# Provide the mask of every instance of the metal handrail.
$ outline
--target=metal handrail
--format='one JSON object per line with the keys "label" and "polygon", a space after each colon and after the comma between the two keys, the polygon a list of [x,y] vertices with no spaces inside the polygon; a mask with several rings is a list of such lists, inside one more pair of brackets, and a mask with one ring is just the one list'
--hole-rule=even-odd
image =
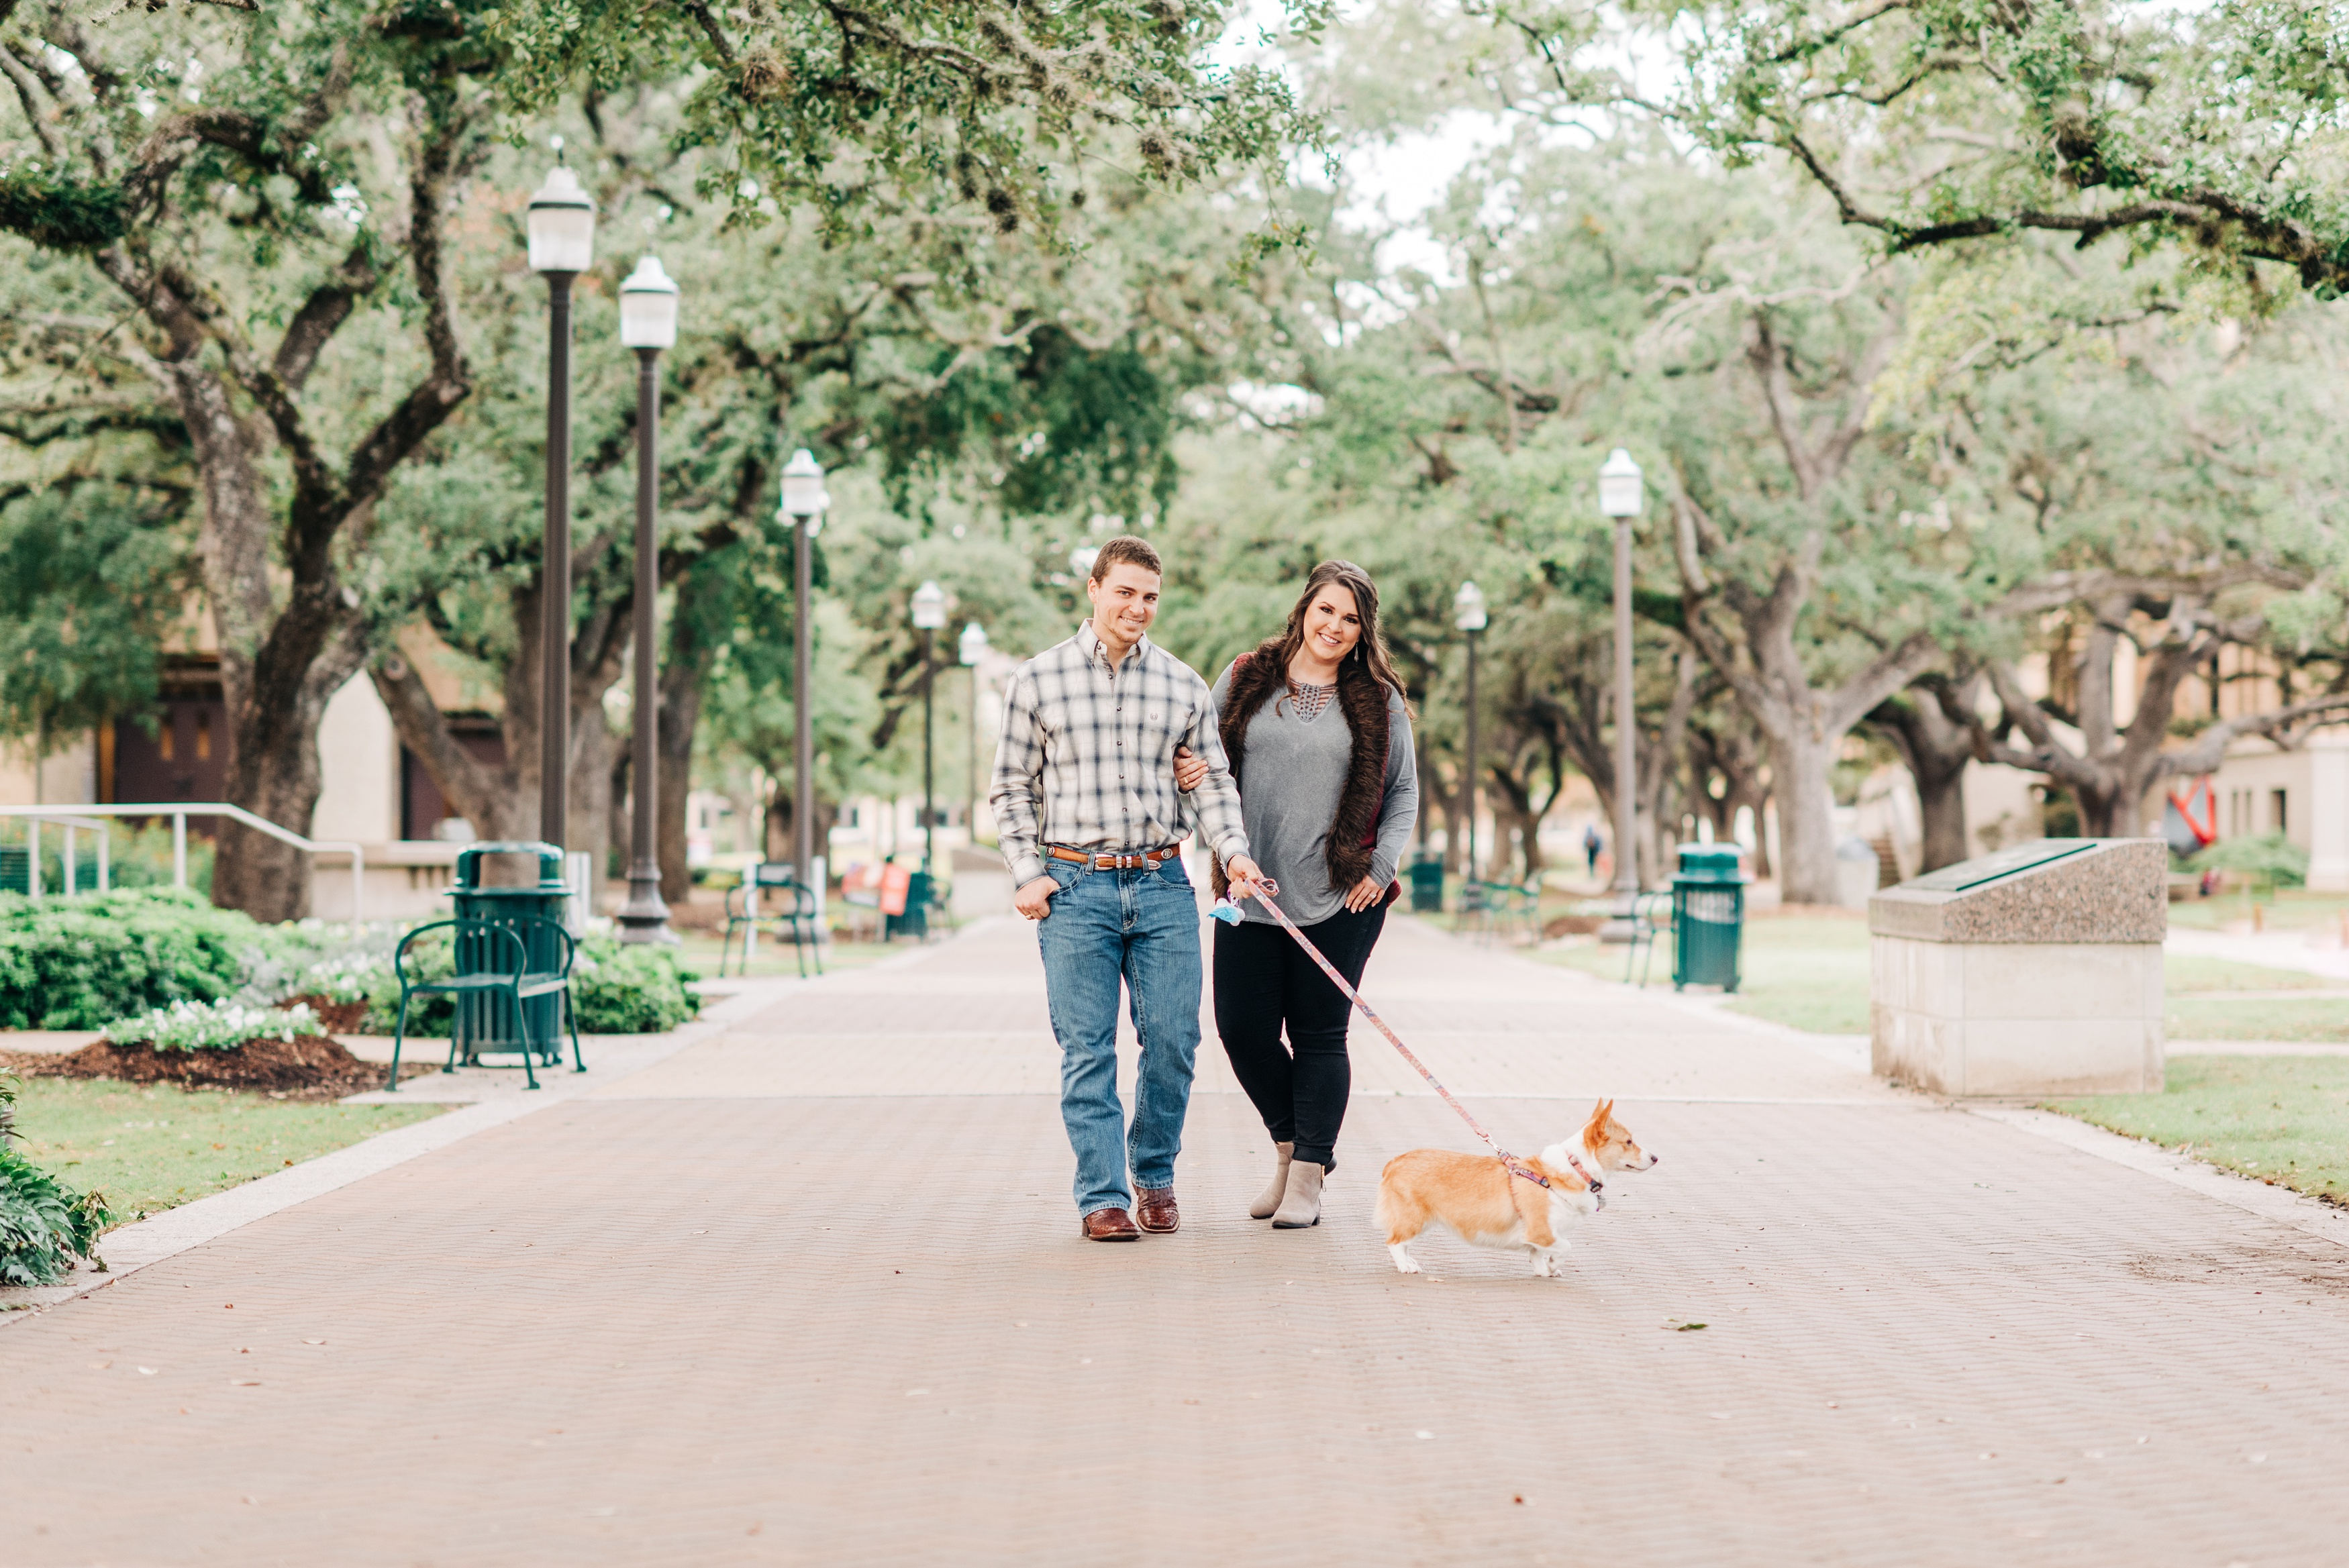
{"label": "metal handrail", "polygon": [[[85,819],[106,817],[171,817],[173,826],[173,886],[186,888],[186,820],[190,816],[228,818],[309,853],[343,853],[350,856],[353,874],[353,922],[363,919],[364,870],[363,846],[356,841],[312,841],[236,806],[222,802],[155,802],[45,806],[0,806],[0,818],[19,817],[33,819],[33,870],[27,884],[33,897],[38,895],[37,823],[49,819],[66,823],[68,839],[76,827],[99,830],[99,892],[108,890],[107,841],[103,823]],[[72,863],[68,848],[66,892],[72,892]]]}
{"label": "metal handrail", "polygon": [[[52,811],[42,814],[48,820],[59,820],[63,828],[62,861],[64,892],[69,895],[77,891],[78,872],[75,835],[78,830],[95,830],[98,834],[98,892],[108,892],[111,883],[106,823],[88,818]],[[27,896],[37,899],[42,896],[40,880],[39,819],[27,825]]]}

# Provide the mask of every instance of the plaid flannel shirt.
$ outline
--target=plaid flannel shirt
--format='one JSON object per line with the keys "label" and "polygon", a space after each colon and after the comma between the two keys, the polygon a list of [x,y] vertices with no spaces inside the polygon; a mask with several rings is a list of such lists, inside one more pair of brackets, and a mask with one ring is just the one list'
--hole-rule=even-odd
{"label": "plaid flannel shirt", "polygon": [[[1038,655],[1014,673],[1005,693],[1003,725],[989,794],[1002,852],[1017,887],[1045,874],[1044,848],[1054,843],[1100,853],[1136,852],[1174,844],[1197,827],[1204,843],[1224,860],[1249,854],[1238,799],[1222,747],[1210,687],[1195,671],[1143,637],[1114,672],[1090,620],[1072,637]],[[1186,746],[1209,765],[1207,779],[1188,798],[1178,790],[1172,768],[1176,746]]]}

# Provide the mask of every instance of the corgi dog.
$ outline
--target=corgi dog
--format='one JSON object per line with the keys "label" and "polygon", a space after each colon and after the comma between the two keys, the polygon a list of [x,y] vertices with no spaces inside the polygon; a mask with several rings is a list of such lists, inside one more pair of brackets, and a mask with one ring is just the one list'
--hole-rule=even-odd
{"label": "corgi dog", "polygon": [[1433,1222],[1441,1222],[1464,1241],[1482,1246],[1526,1249],[1536,1278],[1557,1278],[1555,1253],[1568,1247],[1559,1231],[1571,1220],[1602,1208],[1608,1175],[1652,1169],[1660,1156],[1642,1149],[1613,1114],[1613,1100],[1599,1102],[1576,1140],[1551,1145],[1524,1164],[1550,1181],[1547,1190],[1514,1175],[1498,1159],[1435,1149],[1413,1150],[1389,1161],[1381,1174],[1376,1213],[1399,1273],[1423,1273],[1406,1247]]}

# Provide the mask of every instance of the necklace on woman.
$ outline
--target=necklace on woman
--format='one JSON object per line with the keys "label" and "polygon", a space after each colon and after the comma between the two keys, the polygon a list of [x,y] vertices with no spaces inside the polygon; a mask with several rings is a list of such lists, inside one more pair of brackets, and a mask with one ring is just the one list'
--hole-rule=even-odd
{"label": "necklace on woman", "polygon": [[1328,704],[1336,690],[1334,685],[1317,685],[1299,680],[1292,676],[1290,681],[1291,696],[1299,717],[1301,720],[1311,721]]}

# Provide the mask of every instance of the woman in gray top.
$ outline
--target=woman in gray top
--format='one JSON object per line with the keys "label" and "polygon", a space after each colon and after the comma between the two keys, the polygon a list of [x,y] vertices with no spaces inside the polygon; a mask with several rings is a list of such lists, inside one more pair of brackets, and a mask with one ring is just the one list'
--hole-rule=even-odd
{"label": "woman in gray top", "polygon": [[[1220,736],[1240,793],[1244,827],[1260,867],[1278,884],[1279,906],[1340,972],[1357,985],[1395,892],[1395,869],[1414,828],[1418,796],[1408,703],[1377,631],[1377,590],[1361,567],[1333,560],[1315,567],[1281,634],[1234,661],[1214,686]],[[1282,1229],[1318,1224],[1322,1181],[1330,1169],[1351,1083],[1347,1045],[1350,1003],[1266,911],[1251,900],[1239,924],[1216,926],[1214,961],[1216,1024],[1237,1076],[1265,1121],[1278,1156],[1273,1181],[1249,1212]]]}

